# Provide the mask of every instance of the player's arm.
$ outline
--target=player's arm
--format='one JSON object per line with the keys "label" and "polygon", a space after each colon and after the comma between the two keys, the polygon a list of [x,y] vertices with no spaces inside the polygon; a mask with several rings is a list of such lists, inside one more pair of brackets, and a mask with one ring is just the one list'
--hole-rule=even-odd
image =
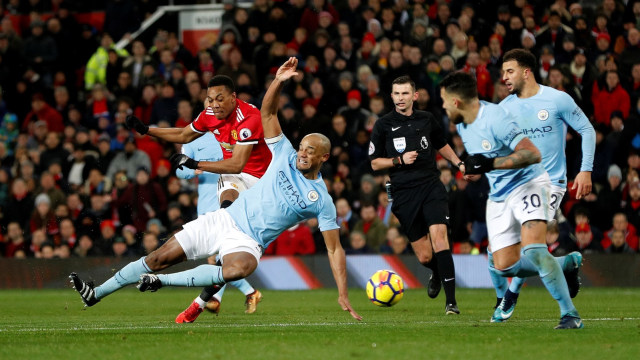
{"label": "player's arm", "polygon": [[515,147],[514,152],[507,156],[494,158],[488,158],[481,154],[470,155],[465,161],[465,175],[469,175],[482,174],[497,169],[516,169],[523,168],[532,164],[541,162],[541,154],[535,145],[527,137],[521,136],[520,140]]}
{"label": "player's arm", "polygon": [[185,144],[190,142],[203,135],[204,133],[196,132],[190,125],[183,128],[166,128],[150,127],[146,125],[134,115],[128,115],[125,121],[125,124],[128,129],[132,129],[141,134],[153,136],[169,142],[176,143]]}
{"label": "player's arm", "polygon": [[339,234],[339,229],[333,229],[331,230],[323,231],[322,233],[327,249],[331,269],[338,288],[339,296],[338,301],[344,311],[349,311],[352,317],[360,321],[362,318],[352,307],[349,300],[348,295],[345,252],[340,243]]}
{"label": "player's arm", "polygon": [[173,167],[179,170],[185,168],[192,169],[198,171],[203,171],[221,174],[238,174],[243,170],[249,158],[254,144],[248,144],[244,145],[240,143],[236,143],[232,157],[228,159],[217,161],[197,161],[184,154],[173,154],[170,158]]}
{"label": "player's arm", "polygon": [[198,170],[221,174],[236,174],[241,173],[247,163],[253,148],[253,144],[248,144],[236,143],[233,149],[232,157],[231,158],[218,161],[199,161],[197,169]]}
{"label": "player's arm", "polygon": [[264,97],[261,109],[262,124],[264,131],[264,136],[266,139],[275,137],[281,134],[282,130],[277,117],[279,97],[286,81],[297,74],[296,70],[298,61],[295,57],[290,57],[278,70],[274,79],[271,83]]}
{"label": "player's arm", "polygon": [[446,144],[446,145],[439,149],[438,152],[447,160],[455,165],[464,173],[465,169],[465,165],[453,150],[450,146],[451,145]]}
{"label": "player's arm", "polygon": [[594,128],[584,113],[581,109],[570,96],[563,93],[563,98],[559,99],[556,103],[563,120],[570,126],[579,133],[582,139],[581,147],[582,151],[582,161],[580,171],[574,180],[572,191],[577,189],[576,198],[580,199],[590,193],[592,189],[592,183],[591,174],[593,167],[594,158],[596,143],[596,136]]}
{"label": "player's arm", "polygon": [[513,153],[507,156],[493,159],[493,164],[495,169],[516,169],[523,168],[532,164],[541,162],[541,153],[529,138],[523,137],[518,143]]}

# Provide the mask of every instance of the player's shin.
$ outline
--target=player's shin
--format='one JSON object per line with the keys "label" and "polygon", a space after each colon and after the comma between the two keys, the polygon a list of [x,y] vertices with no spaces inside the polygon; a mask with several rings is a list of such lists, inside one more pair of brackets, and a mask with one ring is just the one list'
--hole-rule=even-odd
{"label": "player's shin", "polygon": [[140,278],[140,275],[153,272],[149,268],[145,262],[145,256],[135,261],[130,263],[117,272],[117,273],[95,289],[96,298],[100,299],[114,292],[127,285],[137,283]]}
{"label": "player's shin", "polygon": [[561,316],[571,313],[577,315],[577,311],[571,300],[566,280],[559,264],[548,251],[546,245],[542,244],[533,244],[525,246],[523,250],[524,257],[528,259],[539,268],[539,274],[543,283],[553,298],[557,300],[560,306]]}
{"label": "player's shin", "polygon": [[222,273],[222,267],[214,265],[204,264],[192,269],[176,273],[168,274],[159,274],[158,276],[163,286],[176,286],[195,287],[215,285],[223,285],[225,282]]}
{"label": "player's shin", "polygon": [[494,288],[496,292],[497,302],[497,306],[503,298],[506,291],[508,287],[508,283],[507,279],[497,272],[492,270],[496,270],[495,269],[493,258],[493,254],[490,252],[488,252],[488,262],[489,272]]}

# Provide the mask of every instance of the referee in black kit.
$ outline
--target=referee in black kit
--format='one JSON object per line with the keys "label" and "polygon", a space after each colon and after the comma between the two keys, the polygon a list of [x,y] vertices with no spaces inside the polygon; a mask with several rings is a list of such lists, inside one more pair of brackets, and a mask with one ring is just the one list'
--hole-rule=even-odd
{"label": "referee in black kit", "polygon": [[407,76],[400,76],[393,81],[391,95],[395,109],[378,120],[375,124],[372,132],[369,153],[373,170],[390,169],[392,204],[392,212],[398,219],[411,244],[419,262],[433,271],[428,286],[428,297],[435,298],[444,284],[446,299],[445,314],[459,314],[455,294],[455,270],[447,235],[447,227],[449,223],[448,196],[445,188],[439,179],[439,171],[436,164],[436,152],[457,166],[464,172],[464,165],[446,141],[442,127],[431,113],[424,111],[413,111],[413,104],[418,98],[414,82]]}

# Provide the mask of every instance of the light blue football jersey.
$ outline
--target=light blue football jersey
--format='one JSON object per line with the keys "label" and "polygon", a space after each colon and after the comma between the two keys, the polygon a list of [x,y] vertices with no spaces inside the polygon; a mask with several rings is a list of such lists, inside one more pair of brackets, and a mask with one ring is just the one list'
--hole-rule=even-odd
{"label": "light blue football jersey", "polygon": [[[197,161],[218,161],[223,159],[221,147],[214,134],[207,131],[204,135],[189,143],[182,146],[182,153]],[[198,175],[198,200],[197,211],[199,215],[220,209],[219,202],[217,193],[219,174],[207,172]],[[192,179],[195,175],[195,170],[184,167],[182,170],[177,168],[176,173],[177,177],[184,179]]]}
{"label": "light blue football jersey", "polygon": [[262,178],[251,188],[242,192],[236,201],[226,209],[241,230],[250,236],[265,248],[285,230],[301,221],[312,218],[318,218],[320,231],[338,229],[336,218],[336,210],[331,197],[321,176],[314,180],[307,180],[296,167],[297,153],[287,138],[282,134],[277,137],[265,140],[273,155],[270,165]]}
{"label": "light blue football jersey", "polygon": [[595,130],[582,110],[568,94],[550,87],[540,85],[540,89],[536,95],[528,98],[520,98],[513,94],[505,98],[500,105],[516,116],[519,125],[525,135],[529,137],[540,151],[542,156],[542,163],[545,169],[549,174],[552,184],[565,188],[567,184],[566,173],[566,157],[565,153],[567,128],[569,125],[582,136],[582,154],[581,171],[592,171],[595,151]]}
{"label": "light blue football jersey", "polygon": [[[512,153],[517,145],[525,136],[516,122],[516,118],[506,110],[496,104],[480,101],[480,109],[474,122],[470,124],[461,123],[456,126],[466,149],[470,155],[481,154],[489,158],[504,157]],[[516,188],[543,174],[545,170],[542,165],[538,163],[519,169],[496,170],[486,173],[490,186],[489,198],[493,201],[503,201]]]}

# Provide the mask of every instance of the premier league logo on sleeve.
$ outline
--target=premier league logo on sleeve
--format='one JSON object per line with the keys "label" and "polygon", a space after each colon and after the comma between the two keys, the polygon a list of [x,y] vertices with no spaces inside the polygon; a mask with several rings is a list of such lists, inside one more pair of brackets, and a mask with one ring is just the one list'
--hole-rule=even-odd
{"label": "premier league logo on sleeve", "polygon": [[240,140],[245,140],[249,138],[252,134],[251,130],[247,128],[244,128],[240,130]]}

